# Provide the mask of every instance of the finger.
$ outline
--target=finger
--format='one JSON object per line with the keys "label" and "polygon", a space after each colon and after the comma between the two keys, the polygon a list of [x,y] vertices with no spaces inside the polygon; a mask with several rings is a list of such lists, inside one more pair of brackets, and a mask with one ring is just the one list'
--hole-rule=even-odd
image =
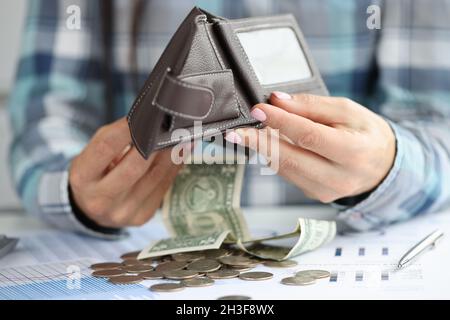
{"label": "finger", "polygon": [[131,149],[132,148],[132,144],[128,144],[118,156],[117,155],[109,165],[105,172],[105,174],[109,173],[113,168],[117,166],[117,165]]}
{"label": "finger", "polygon": [[336,129],[313,121],[298,115],[290,113],[280,108],[267,104],[258,104],[253,109],[251,113],[253,117],[274,129],[278,129],[280,133],[286,136],[296,145],[304,149],[309,150],[331,160],[340,160],[345,159],[346,153],[346,146],[352,143],[352,136],[346,131]]}
{"label": "finger", "polygon": [[89,180],[97,180],[104,176],[105,172],[110,164],[131,142],[131,138],[127,122],[125,118],[123,118],[111,124],[104,126],[97,131],[89,143],[82,152],[79,157],[80,163],[83,163],[83,175]]}
{"label": "finger", "polygon": [[265,157],[268,163],[270,163],[272,157],[276,157],[278,160],[279,154],[279,141],[280,137],[277,130],[272,129],[268,127],[262,129],[250,128],[242,128],[227,132],[225,136],[225,139],[230,142],[245,146],[255,151],[259,154]]}
{"label": "finger", "polygon": [[[108,216],[103,217],[103,224],[112,227],[121,227],[129,225],[137,225],[137,222],[132,222],[139,213],[139,208],[150,198],[155,198],[168,177],[175,176],[181,166],[172,164],[170,161],[170,149],[153,153],[151,157],[152,162],[146,173],[127,191],[118,197],[121,200],[115,202],[119,204],[110,212]],[[147,217],[146,222],[151,217]]]}
{"label": "finger", "polygon": [[129,196],[133,198],[133,201],[139,204],[143,202],[148,196],[152,194],[155,190],[160,188],[160,183],[166,179],[167,179],[167,175],[178,172],[182,165],[176,165],[172,163],[171,158],[171,154],[170,149],[160,151],[156,152],[154,159],[153,158],[152,163],[145,174],[133,185],[131,189],[127,192]]}
{"label": "finger", "polygon": [[[318,177],[313,175],[310,179],[302,170],[292,170],[294,166],[286,161],[281,160],[280,153],[285,155],[286,151],[283,146],[280,152],[279,140],[279,136],[277,131],[266,127],[265,129],[244,128],[235,130],[234,135],[229,141],[244,145],[256,151],[267,159],[268,166],[273,170],[302,190],[307,196],[325,203],[331,202],[338,198],[338,195],[334,189],[328,186],[328,183],[332,181],[338,183],[342,182],[341,171],[333,169],[334,174],[321,177],[321,182],[313,181]],[[310,165],[305,160],[304,164],[306,168]],[[323,170],[314,163],[313,165],[319,170]],[[325,178],[327,183],[322,182]],[[285,143],[289,145],[289,142],[282,142]],[[281,171],[280,168],[280,160],[281,162]],[[296,161],[303,161],[301,159]]]}
{"label": "finger", "polygon": [[290,113],[296,114],[309,119],[313,121],[328,125],[347,123],[352,119],[353,108],[351,100],[345,98],[322,96],[307,94],[299,94],[291,96],[285,93],[279,92],[273,92],[270,97],[270,103],[283,109]]}
{"label": "finger", "polygon": [[296,177],[300,179],[306,178],[321,185],[325,185],[330,182],[342,181],[342,171],[330,161],[314,153],[296,146],[286,141],[279,139],[277,146],[262,139],[263,135],[254,134],[256,129],[250,129],[242,128],[234,130],[241,138],[242,144],[258,152],[268,159],[270,168],[279,174],[289,179]]}
{"label": "finger", "polygon": [[101,194],[113,197],[125,192],[133,186],[145,173],[151,164],[153,159],[156,155],[152,154],[148,161],[144,159],[134,146],[132,148],[116,166],[116,167],[98,182],[98,189]]}
{"label": "finger", "polygon": [[[182,166],[173,164],[171,160],[171,149],[167,149],[160,151],[154,152],[151,157],[151,164],[143,176],[127,191],[120,209],[116,214],[116,222],[119,223],[129,225],[137,225],[137,221],[143,222],[138,218],[134,219],[138,214],[139,209],[149,198],[153,198],[159,194],[159,190],[165,185],[166,181],[171,182],[170,177],[174,177]],[[151,217],[148,217],[144,222],[148,220]],[[130,222],[134,220],[136,222]]]}

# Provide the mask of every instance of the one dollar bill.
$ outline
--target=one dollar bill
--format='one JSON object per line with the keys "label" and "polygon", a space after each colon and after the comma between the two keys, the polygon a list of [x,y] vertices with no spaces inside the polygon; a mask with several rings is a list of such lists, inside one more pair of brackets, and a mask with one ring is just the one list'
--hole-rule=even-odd
{"label": "one dollar bill", "polygon": [[[206,235],[193,236],[187,235],[164,239],[155,242],[141,252],[137,259],[142,259],[184,252],[200,251],[204,250],[220,248],[223,243],[234,244],[242,250],[254,256],[264,259],[278,260],[279,261],[291,258],[306,252],[314,250],[332,240],[336,233],[336,225],[334,221],[330,221],[299,218],[296,227],[292,232],[272,237],[256,239],[244,241],[238,238],[236,239],[229,230],[223,231],[219,231]],[[272,243],[278,240],[290,239],[288,238],[297,238],[295,245],[291,247],[286,247],[269,244],[264,244],[268,241]]]}
{"label": "one dollar bill", "polygon": [[[308,251],[314,250],[333,239],[336,233],[336,225],[334,221],[327,221],[299,218],[295,229],[289,233],[262,239],[252,239],[246,221],[240,208],[240,197],[244,172],[244,164],[191,164],[185,166],[179,173],[170,189],[165,196],[163,206],[163,219],[172,237],[155,242],[141,252],[138,258],[142,259],[170,254],[219,248],[224,243],[233,244],[242,250],[250,254],[264,259],[281,260],[288,259]],[[272,245],[274,241],[296,237],[295,245],[289,247]],[[268,240],[272,244],[267,244]]]}
{"label": "one dollar bill", "polygon": [[[279,260],[279,261],[292,258],[306,252],[314,250],[332,240],[336,234],[336,223],[332,221],[298,218],[297,225],[293,232],[273,237],[261,239],[257,239],[250,241],[244,242],[238,239],[237,244],[240,249],[252,255],[265,259]],[[264,244],[264,242],[286,239],[288,238],[297,238],[296,244],[292,247],[286,247]]]}
{"label": "one dollar bill", "polygon": [[149,245],[148,247],[141,251],[137,258],[139,259],[143,259],[178,253],[184,252],[199,251],[213,249],[218,249],[222,244],[229,233],[229,231],[224,231],[220,232],[214,232],[208,235],[194,236],[188,235],[159,240]]}
{"label": "one dollar bill", "polygon": [[240,207],[240,197],[244,171],[244,165],[226,164],[216,164],[212,165],[202,164],[200,165],[186,165],[180,172],[165,197],[163,207],[163,218],[166,226],[171,234],[176,237],[188,235],[196,236],[212,234],[213,232],[229,230],[234,237],[245,241],[250,239],[250,234]]}

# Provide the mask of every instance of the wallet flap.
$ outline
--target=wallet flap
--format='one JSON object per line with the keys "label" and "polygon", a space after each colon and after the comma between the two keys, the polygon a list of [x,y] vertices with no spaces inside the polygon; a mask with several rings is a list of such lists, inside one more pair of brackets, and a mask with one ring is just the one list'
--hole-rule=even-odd
{"label": "wallet flap", "polygon": [[[242,78],[257,100],[262,101],[267,100],[273,91],[283,91],[289,93],[311,93],[321,95],[330,95],[321,77],[312,55],[309,50],[303,35],[293,15],[287,14],[278,16],[256,17],[218,22],[217,27],[224,40],[223,42],[242,74]],[[270,71],[277,70],[279,74],[284,72],[286,75],[294,73],[299,77],[295,78],[276,79]],[[267,53],[269,50],[276,54],[277,50],[279,55],[274,56],[274,54],[265,56],[271,58],[278,57],[283,63],[276,63],[276,61],[265,59],[261,52]],[[260,78],[263,73],[270,74],[271,81],[266,81],[268,76]],[[283,43],[283,39],[290,39],[288,40]]]}
{"label": "wallet flap", "polygon": [[194,120],[201,120],[207,117],[211,111],[214,101],[214,92],[208,87],[195,84],[174,77],[167,73],[166,73],[162,80],[154,99],[153,104],[163,111],[174,116]]}

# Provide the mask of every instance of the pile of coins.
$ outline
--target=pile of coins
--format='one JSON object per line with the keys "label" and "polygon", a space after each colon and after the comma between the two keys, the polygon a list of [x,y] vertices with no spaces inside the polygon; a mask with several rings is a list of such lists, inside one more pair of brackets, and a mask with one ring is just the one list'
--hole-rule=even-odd
{"label": "pile of coins", "polygon": [[[134,284],[144,280],[157,280],[164,279],[177,281],[153,284],[150,288],[152,292],[170,292],[179,291],[189,287],[204,287],[213,285],[216,280],[237,278],[247,281],[259,281],[273,279],[273,274],[269,272],[257,271],[250,271],[260,264],[272,268],[289,268],[297,266],[297,262],[293,260],[277,261],[259,259],[237,250],[220,248],[209,250],[174,254],[166,256],[137,260],[139,251],[127,253],[121,256],[122,262],[112,262],[98,263],[91,265],[92,273],[94,277],[106,278],[110,282],[114,284]],[[315,283],[316,279],[329,277],[330,273],[322,270],[306,270],[298,272],[292,277],[283,279],[281,283],[288,285],[303,285]],[[243,298],[243,296],[229,296],[237,298]]]}
{"label": "pile of coins", "polygon": [[323,270],[304,270],[302,271],[296,272],[294,276],[285,278],[281,280],[281,283],[285,285],[301,286],[315,284],[316,280],[330,277],[330,272]]}

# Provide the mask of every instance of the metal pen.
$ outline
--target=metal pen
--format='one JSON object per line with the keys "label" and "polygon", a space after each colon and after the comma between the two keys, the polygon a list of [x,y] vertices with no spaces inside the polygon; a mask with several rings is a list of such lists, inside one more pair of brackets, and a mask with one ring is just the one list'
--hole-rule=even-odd
{"label": "metal pen", "polygon": [[419,242],[404,254],[401,258],[398,263],[397,268],[400,269],[416,258],[422,253],[429,249],[434,247],[439,239],[443,237],[444,233],[439,229],[434,231]]}

